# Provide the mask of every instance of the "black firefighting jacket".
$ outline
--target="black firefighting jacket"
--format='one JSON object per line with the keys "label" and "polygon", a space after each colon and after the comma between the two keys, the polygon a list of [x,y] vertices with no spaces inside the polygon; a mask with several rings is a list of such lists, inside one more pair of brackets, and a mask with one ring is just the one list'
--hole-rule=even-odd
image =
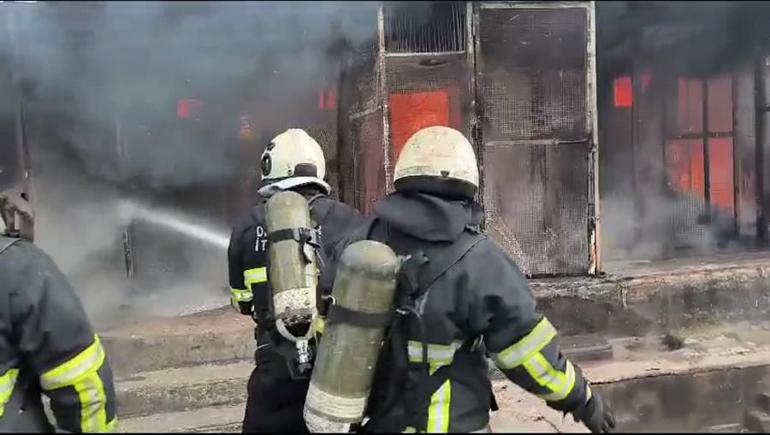
{"label": "black firefighting jacket", "polygon": [[[421,319],[422,327],[413,323],[420,320],[412,316],[405,318],[410,326],[404,330],[392,330],[392,334],[404,333],[406,376],[397,381],[392,356],[381,353],[367,412],[370,421],[366,429],[373,432],[399,432],[412,429],[431,432],[466,432],[484,429],[489,422],[492,394],[487,357],[491,358],[509,379],[526,390],[541,397],[553,408],[569,413],[584,406],[590,396],[590,389],[577,368],[561,354],[555,329],[549,321],[536,311],[535,300],[525,278],[516,265],[495,242],[477,232],[483,215],[478,204],[464,201],[449,201],[429,194],[397,192],[384,199],[376,208],[374,222],[363,226],[367,231],[355,231],[351,239],[362,237],[385,242],[401,257],[425,250],[429,261],[432,254],[453,247],[464,233],[473,232],[471,239],[478,237],[463,254],[423,291],[414,306]],[[339,256],[343,246],[354,240],[345,240],[334,250]],[[427,344],[427,365],[423,361],[423,343]],[[399,281],[398,291],[402,293],[403,281]],[[434,379],[441,372],[445,378]],[[422,388],[432,384],[436,388]]]}
{"label": "black firefighting jacket", "polygon": [[0,236],[0,432],[48,432],[54,430],[44,413],[41,398],[41,392],[49,397],[57,429],[70,432],[105,432],[113,430],[117,421],[115,396],[112,373],[98,336],[94,332],[78,299],[66,278],[48,256],[34,245],[25,241]]}
{"label": "black firefighting jacket", "polygon": [[[274,343],[282,340],[275,330],[275,321],[269,310],[271,294],[268,278],[267,228],[265,218],[265,205],[267,198],[262,198],[260,203],[253,207],[249,214],[233,227],[228,250],[228,259],[229,279],[232,296],[230,301],[244,314],[251,314],[258,325],[258,343]],[[309,185],[294,189],[310,201],[311,217],[320,233],[321,243],[321,258],[327,258],[326,250],[338,243],[346,231],[359,225],[364,220],[359,212],[346,204],[329,198],[318,189]],[[323,261],[319,285],[325,293],[330,293],[332,280],[325,280],[325,270],[333,269],[334,265],[328,261]]]}

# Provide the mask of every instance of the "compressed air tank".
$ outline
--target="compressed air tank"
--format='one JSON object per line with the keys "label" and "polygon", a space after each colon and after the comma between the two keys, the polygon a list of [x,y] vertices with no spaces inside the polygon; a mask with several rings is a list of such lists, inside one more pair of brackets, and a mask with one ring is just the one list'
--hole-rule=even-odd
{"label": "compressed air tank", "polygon": [[[347,432],[352,425],[360,423],[363,418],[385,331],[392,314],[396,287],[396,276],[399,266],[398,258],[389,247],[379,242],[366,240],[353,243],[345,249],[339,261],[332,293],[332,302],[327,315],[324,333],[319,346],[304,409],[305,422],[310,432]],[[335,316],[335,312],[344,312],[345,316]],[[351,322],[349,318],[358,316]]]}
{"label": "compressed air tank", "polygon": [[276,321],[280,321],[295,334],[296,327],[309,328],[316,306],[316,296],[318,277],[317,260],[313,244],[319,242],[311,236],[314,234],[308,202],[302,195],[292,191],[284,191],[271,196],[266,205],[266,217],[269,263],[269,280],[272,291],[273,308]]}

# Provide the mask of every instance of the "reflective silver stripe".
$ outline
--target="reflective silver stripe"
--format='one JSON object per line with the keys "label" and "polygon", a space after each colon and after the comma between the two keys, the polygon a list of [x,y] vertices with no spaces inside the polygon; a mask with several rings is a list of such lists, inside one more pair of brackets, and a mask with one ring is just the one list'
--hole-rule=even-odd
{"label": "reflective silver stripe", "polygon": [[[446,365],[451,363],[456,352],[461,347],[462,342],[456,341],[449,345],[428,344],[428,363],[433,364]],[[422,362],[422,343],[415,341],[408,341],[408,351],[410,363],[411,362],[417,363]]]}
{"label": "reflective silver stripe", "polygon": [[6,373],[0,376],[0,417],[2,417],[5,410],[5,406],[11,398],[13,390],[17,380],[19,371],[18,369],[8,369]]}
{"label": "reflective silver stripe", "polygon": [[516,343],[497,354],[493,355],[493,359],[497,366],[502,369],[512,369],[520,365],[526,360],[541,350],[550,343],[557,334],[556,330],[546,318],[543,318],[530,333]]}
{"label": "reflective silver stripe", "polygon": [[42,388],[46,390],[52,390],[63,387],[72,385],[82,377],[90,372],[95,371],[103,364],[105,358],[105,354],[99,339],[95,334],[94,341],[90,346],[70,360],[43,374],[40,378]]}

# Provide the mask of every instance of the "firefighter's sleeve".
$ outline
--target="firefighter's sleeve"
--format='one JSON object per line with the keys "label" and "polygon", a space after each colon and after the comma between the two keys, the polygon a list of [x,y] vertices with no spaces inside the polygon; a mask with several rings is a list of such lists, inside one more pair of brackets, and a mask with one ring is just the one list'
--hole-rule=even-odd
{"label": "firefighter's sleeve", "polygon": [[471,307],[472,326],[483,335],[486,348],[497,367],[512,381],[527,391],[545,400],[550,407],[565,412],[572,412],[586,404],[591,395],[590,390],[578,367],[574,366],[561,352],[556,330],[549,320],[536,311],[535,299],[524,276],[514,262],[491,242],[478,257],[479,264],[472,282],[482,283],[476,290]]}
{"label": "firefighter's sleeve", "polygon": [[244,276],[243,239],[245,231],[242,227],[235,227],[232,231],[228,248],[228,271],[231,296],[230,300],[231,304],[240,314],[251,315],[253,295],[252,291],[246,284]]}
{"label": "firefighter's sleeve", "polygon": [[32,373],[37,376],[44,393],[50,398],[50,403],[58,428],[70,432],[109,432],[114,430],[116,423],[116,403],[112,372],[99,338],[92,329],[80,302],[66,278],[47,255],[31,244],[20,243],[8,250],[19,256],[20,271],[19,282],[11,285],[22,290],[13,296],[11,304],[14,328],[18,333],[19,348]]}

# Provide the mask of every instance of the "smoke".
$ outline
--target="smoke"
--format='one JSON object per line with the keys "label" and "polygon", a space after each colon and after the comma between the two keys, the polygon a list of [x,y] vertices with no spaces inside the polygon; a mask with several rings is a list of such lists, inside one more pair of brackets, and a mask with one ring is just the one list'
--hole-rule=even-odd
{"label": "smoke", "polygon": [[[256,161],[243,159],[244,146],[254,156],[262,144],[238,139],[241,117],[247,117],[254,137],[262,139],[290,127],[316,127],[327,124],[329,115],[318,110],[318,91],[336,89],[340,63],[345,60],[345,49],[372,41],[376,33],[376,2],[42,2],[34,4],[0,4],[0,15],[16,45],[0,48],[0,58],[10,57],[24,97],[26,139],[31,149],[36,201],[36,241],[54,258],[73,284],[95,322],[126,316],[167,315],[222,306],[228,302],[225,248],[233,212],[238,206],[232,190],[243,178],[244,170],[255,171]],[[127,280],[123,235],[130,235],[135,275]],[[181,99],[192,100],[187,112],[177,104]]]}
{"label": "smoke", "polygon": [[[358,45],[377,29],[369,23],[377,15],[372,4],[321,2],[213,2],[191,3],[163,2],[106,2],[26,5],[24,12],[16,15],[16,39],[23,42],[17,52],[17,62],[25,78],[27,97],[37,101],[56,101],[68,117],[75,115],[75,124],[64,137],[90,172],[113,181],[138,180],[155,188],[210,184],[227,180],[238,161],[236,137],[240,111],[256,102],[256,113],[250,113],[256,128],[273,130],[305,121],[308,103],[312,103],[324,80],[334,83],[333,68],[340,59],[329,56],[328,50],[337,39]],[[203,107],[185,122],[176,119],[177,101],[183,98],[201,99]],[[116,148],[124,149],[120,163]]]}
{"label": "smoke", "polygon": [[608,260],[641,260],[674,258],[684,255],[704,255],[741,247],[740,241],[734,238],[734,223],[731,214],[712,208],[710,218],[703,199],[690,194],[680,194],[667,197],[663,195],[647,195],[644,199],[645,204],[651,211],[641,215],[636,208],[633,199],[623,195],[611,196],[602,199],[601,208],[607,211],[602,217],[602,246]]}
{"label": "smoke", "polygon": [[[737,236],[733,211],[713,204],[708,208],[702,194],[689,193],[675,187],[667,164],[669,145],[675,134],[686,133],[677,118],[686,103],[678,100],[677,81],[679,77],[687,78],[731,76],[734,82],[739,81],[738,69],[752,64],[757,46],[768,35],[764,23],[770,16],[770,9],[765,2],[608,2],[597,4],[597,35],[599,79],[601,150],[601,240],[605,259],[613,260],[670,258],[686,255],[698,255],[749,247],[752,243]],[[613,105],[613,78],[633,74],[637,83],[632,109],[619,109]],[[735,111],[732,126],[736,160],[746,160],[743,155],[751,152],[749,142],[740,143],[738,129],[753,129],[754,121]],[[749,92],[721,101],[710,95],[709,118],[726,104],[734,102],[733,111],[743,103],[739,98],[755,98]],[[741,86],[735,85],[732,91],[740,93]],[[722,184],[717,188],[733,188]]]}

